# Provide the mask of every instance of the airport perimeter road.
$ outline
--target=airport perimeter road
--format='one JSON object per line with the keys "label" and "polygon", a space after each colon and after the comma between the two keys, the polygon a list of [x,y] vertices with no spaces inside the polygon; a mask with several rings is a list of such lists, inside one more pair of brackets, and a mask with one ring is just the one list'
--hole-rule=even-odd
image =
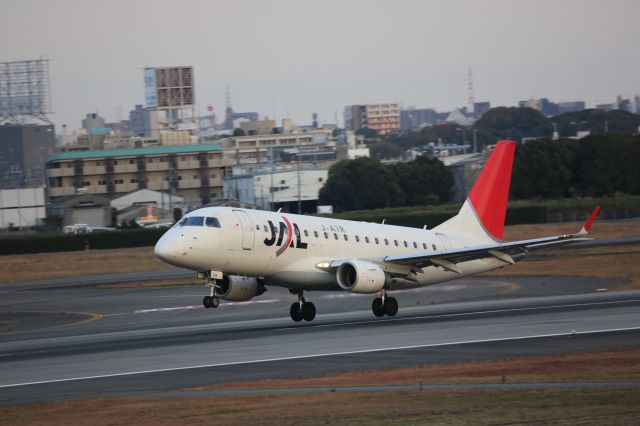
{"label": "airport perimeter road", "polygon": [[[132,324],[131,330],[107,332],[95,327],[101,320],[90,321],[86,334],[58,332],[52,327],[50,336],[34,338],[20,332],[2,336],[0,347],[0,404],[7,405],[60,399],[150,394],[193,386],[276,377],[295,377],[358,369],[385,368],[467,360],[504,358],[521,355],[640,345],[640,291],[473,302],[466,302],[429,306],[401,306],[401,313],[395,318],[374,318],[368,309],[320,314],[315,322],[295,324],[283,316],[245,319],[241,310],[225,321],[165,327],[138,328]],[[154,312],[159,322],[164,313]]]}

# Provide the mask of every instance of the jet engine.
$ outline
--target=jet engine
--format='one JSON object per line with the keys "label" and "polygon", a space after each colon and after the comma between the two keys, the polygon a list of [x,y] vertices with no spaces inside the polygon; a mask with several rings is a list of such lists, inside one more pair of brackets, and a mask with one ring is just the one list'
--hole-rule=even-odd
{"label": "jet engine", "polygon": [[266,290],[264,285],[256,280],[256,278],[225,274],[216,291],[217,296],[224,300],[231,301],[247,301],[256,296],[263,294]]}
{"label": "jet engine", "polygon": [[387,276],[380,266],[374,263],[357,260],[351,260],[341,264],[337,270],[337,279],[339,286],[343,289],[354,293],[365,294],[375,293],[381,290],[384,286],[387,280]]}

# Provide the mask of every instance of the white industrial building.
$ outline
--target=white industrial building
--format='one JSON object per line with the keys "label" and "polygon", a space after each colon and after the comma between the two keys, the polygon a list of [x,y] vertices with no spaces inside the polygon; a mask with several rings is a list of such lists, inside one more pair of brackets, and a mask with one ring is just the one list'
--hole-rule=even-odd
{"label": "white industrial building", "polygon": [[30,227],[38,225],[46,217],[45,202],[45,195],[43,187],[33,187],[35,188],[11,189],[0,190],[0,228],[19,227]]}
{"label": "white industrial building", "polygon": [[297,212],[297,205],[299,200],[303,213],[315,213],[317,207],[318,193],[327,180],[328,169],[306,169],[298,170],[294,168],[283,169],[278,167],[274,167],[273,174],[269,169],[245,174],[238,174],[224,179],[224,197],[228,200],[236,200],[246,204],[252,205],[259,209],[267,210],[280,208],[284,211]]}
{"label": "white industrial building", "polygon": [[116,198],[111,201],[111,207],[119,211],[135,205],[152,205],[164,210],[170,210],[174,208],[184,208],[184,198],[180,196],[167,194],[163,192],[146,189],[141,189]]}

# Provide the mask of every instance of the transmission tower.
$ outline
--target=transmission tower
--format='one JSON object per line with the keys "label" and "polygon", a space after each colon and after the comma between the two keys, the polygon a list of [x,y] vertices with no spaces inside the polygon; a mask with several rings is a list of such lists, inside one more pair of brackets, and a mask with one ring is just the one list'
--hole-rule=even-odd
{"label": "transmission tower", "polygon": [[473,112],[475,100],[474,95],[473,78],[472,71],[471,67],[469,67],[468,72],[467,79],[468,77],[468,101],[469,109],[472,113]]}

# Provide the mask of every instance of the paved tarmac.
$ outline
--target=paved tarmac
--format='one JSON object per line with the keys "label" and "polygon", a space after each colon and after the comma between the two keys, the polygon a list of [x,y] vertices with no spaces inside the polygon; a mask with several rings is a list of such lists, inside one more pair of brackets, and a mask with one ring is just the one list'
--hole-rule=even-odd
{"label": "paved tarmac", "polygon": [[640,292],[608,292],[598,291],[621,283],[607,280],[572,278],[514,278],[476,277],[394,294],[400,303],[400,313],[395,318],[375,318],[370,311],[372,297],[338,293],[311,293],[308,298],[316,304],[319,316],[311,323],[293,323],[288,316],[288,306],[295,298],[284,289],[274,288],[249,303],[222,303],[218,309],[203,309],[199,303],[206,290],[201,286],[141,288],[106,288],[94,285],[35,289],[29,286],[3,290],[0,296],[0,351],[0,406],[66,399],[132,395],[147,396],[189,387],[268,378],[299,377],[360,369],[374,369],[593,349],[640,346]]}

